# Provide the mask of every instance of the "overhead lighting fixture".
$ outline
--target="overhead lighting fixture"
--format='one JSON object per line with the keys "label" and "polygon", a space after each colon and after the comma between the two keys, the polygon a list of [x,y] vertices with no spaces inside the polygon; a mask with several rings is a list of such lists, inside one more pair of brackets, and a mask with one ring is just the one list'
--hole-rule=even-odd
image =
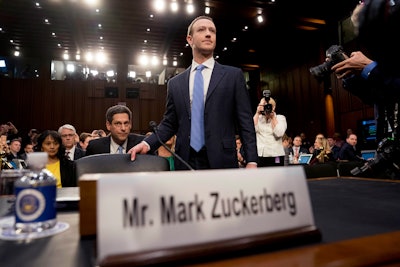
{"label": "overhead lighting fixture", "polygon": [[153,3],[153,5],[154,9],[158,12],[160,12],[164,11],[166,7],[166,3],[165,0],[155,0]]}
{"label": "overhead lighting fixture", "polygon": [[20,56],[20,52],[18,51],[14,51],[14,56],[19,57]]}
{"label": "overhead lighting fixture", "polygon": [[186,7],[187,13],[190,14],[194,13],[194,5],[192,3],[188,3]]}
{"label": "overhead lighting fixture", "polygon": [[179,10],[179,6],[177,2],[175,1],[177,0],[172,0],[171,5],[170,3],[170,8],[172,12],[177,12]]}
{"label": "overhead lighting fixture", "polygon": [[263,16],[260,14],[257,16],[257,21],[260,23],[262,23],[264,20]]}
{"label": "overhead lighting fixture", "polygon": [[73,73],[75,71],[75,67],[74,64],[69,63],[69,65],[68,63],[66,67],[67,71],[68,72]]}
{"label": "overhead lighting fixture", "polygon": [[205,14],[208,14],[206,15],[210,14],[210,7],[206,6],[205,9]]}
{"label": "overhead lighting fixture", "polygon": [[150,78],[151,76],[151,71],[146,71],[145,74],[147,78]]}

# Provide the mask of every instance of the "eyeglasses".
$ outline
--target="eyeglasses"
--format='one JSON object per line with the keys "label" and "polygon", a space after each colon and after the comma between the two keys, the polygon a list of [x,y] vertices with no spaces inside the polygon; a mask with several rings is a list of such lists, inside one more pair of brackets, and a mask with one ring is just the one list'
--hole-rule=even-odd
{"label": "eyeglasses", "polygon": [[75,136],[74,134],[64,134],[60,136],[63,138],[71,137],[69,138],[71,138]]}

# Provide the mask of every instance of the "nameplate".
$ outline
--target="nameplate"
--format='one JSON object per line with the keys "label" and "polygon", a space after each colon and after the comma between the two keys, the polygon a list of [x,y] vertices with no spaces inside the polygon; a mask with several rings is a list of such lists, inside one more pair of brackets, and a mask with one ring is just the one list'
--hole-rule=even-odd
{"label": "nameplate", "polygon": [[314,225],[314,220],[304,170],[300,165],[291,167],[272,167],[268,168],[191,171],[120,173],[97,174],[97,249],[99,263],[108,256],[159,250],[234,239],[262,234],[279,232]]}

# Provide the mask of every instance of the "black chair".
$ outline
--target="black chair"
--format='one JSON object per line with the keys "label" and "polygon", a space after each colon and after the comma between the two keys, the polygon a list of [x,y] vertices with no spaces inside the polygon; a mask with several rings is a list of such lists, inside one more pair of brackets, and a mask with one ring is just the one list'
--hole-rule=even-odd
{"label": "black chair", "polygon": [[307,178],[312,178],[331,177],[337,177],[338,175],[337,170],[337,166],[336,162],[327,162],[325,163],[318,163],[314,165],[303,165],[306,175]]}
{"label": "black chair", "polygon": [[162,171],[169,171],[170,168],[168,160],[162,157],[154,155],[136,155],[135,161],[130,161],[130,154],[97,154],[84,157],[74,161],[75,174],[78,180],[81,175],[88,173],[108,173],[131,172],[139,172]]}

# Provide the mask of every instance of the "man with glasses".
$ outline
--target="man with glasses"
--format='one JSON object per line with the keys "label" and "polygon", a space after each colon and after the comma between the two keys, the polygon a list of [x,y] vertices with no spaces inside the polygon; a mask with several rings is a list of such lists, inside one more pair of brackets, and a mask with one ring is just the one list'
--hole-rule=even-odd
{"label": "man with glasses", "polygon": [[64,124],[58,129],[58,133],[60,134],[62,141],[63,146],[64,146],[66,151],[66,155],[65,155],[69,160],[73,161],[85,156],[85,151],[84,151],[80,148],[76,146],[75,138],[76,134],[76,130],[74,126],[70,124]]}
{"label": "man with glasses", "polygon": [[134,146],[139,143],[143,140],[145,136],[132,133],[130,133],[132,126],[132,114],[131,110],[127,107],[123,105],[116,105],[109,108],[106,113],[106,124],[107,130],[111,133],[107,136],[96,139],[91,140],[88,145],[86,149],[86,155],[100,154],[107,153],[115,154],[120,153],[125,153]]}

